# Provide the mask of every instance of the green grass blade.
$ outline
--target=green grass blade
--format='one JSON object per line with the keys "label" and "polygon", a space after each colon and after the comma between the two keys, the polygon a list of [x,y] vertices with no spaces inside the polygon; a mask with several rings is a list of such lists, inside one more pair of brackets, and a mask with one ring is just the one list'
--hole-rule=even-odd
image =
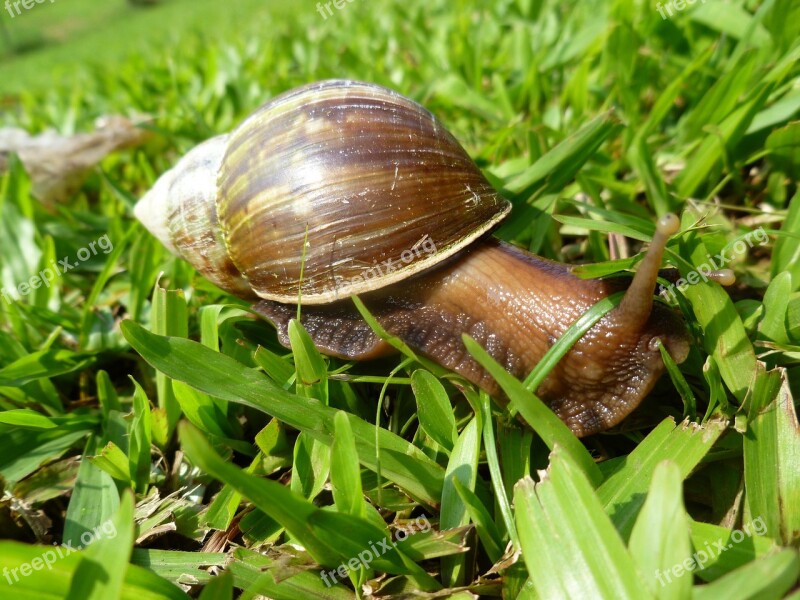
{"label": "green grass blade", "polygon": [[786,328],[786,318],[790,296],[793,286],[791,273],[784,272],[777,275],[770,283],[764,296],[763,303],[764,314],[759,324],[759,330],[764,338],[779,344],[787,344],[789,340]]}
{"label": "green grass blade", "polygon": [[287,389],[290,382],[294,381],[296,372],[290,363],[283,359],[277,354],[263,347],[259,347],[254,354],[254,360],[274,382],[285,389]]}
{"label": "green grass blade", "polygon": [[[188,337],[188,322],[187,307],[182,290],[167,290],[156,285],[153,294],[152,305],[152,331],[156,334],[183,337]],[[181,415],[180,406],[174,395],[174,391],[171,383],[163,373],[157,373],[156,377],[158,404],[159,408],[166,412],[168,429],[168,435],[171,435]]]}
{"label": "green grass blade", "polygon": [[247,442],[235,439],[237,433],[231,425],[219,402],[179,381],[172,381],[174,396],[180,407],[183,415],[194,425],[203,431],[218,438],[225,439],[228,444],[235,449],[246,454],[252,454],[252,446]]}
{"label": "green grass blade", "polygon": [[553,218],[557,221],[570,226],[588,231],[597,231],[609,233],[618,233],[627,237],[643,241],[648,241],[652,237],[642,233],[638,230],[620,223],[608,222],[580,217],[576,217],[565,215],[560,215]]}
{"label": "green grass blade", "polygon": [[212,476],[229,485],[241,494],[249,499],[260,509],[283,525],[306,549],[320,564],[336,565],[341,555],[336,549],[330,548],[329,543],[314,536],[309,522],[312,516],[318,509],[283,485],[270,480],[257,478],[242,471],[231,465],[216,453],[197,430],[188,425],[182,425],[180,429],[181,440],[188,456],[196,465]]}
{"label": "green grass blade", "polygon": [[67,350],[60,349],[58,350],[45,350],[28,354],[9,364],[0,369],[0,386],[7,386],[12,387],[21,386],[41,378],[50,378],[85,369],[93,363],[94,359],[91,355],[72,352]]}
{"label": "green grass blade", "polygon": [[412,373],[411,384],[415,397],[420,425],[428,436],[448,451],[452,451],[458,436],[455,419],[449,397],[440,381],[428,371],[418,369]]}
{"label": "green grass blade", "polygon": [[[316,439],[309,432],[301,432],[295,443],[292,469],[291,488],[294,492],[310,500],[314,499],[322,490],[327,482],[330,469],[331,453],[332,444]],[[335,432],[333,441],[335,445]]]}
{"label": "green grass blade", "polygon": [[453,478],[453,485],[465,507],[470,519],[475,525],[477,533],[490,560],[494,564],[500,559],[503,553],[503,543],[499,532],[487,509],[477,496],[458,479]]}
{"label": "green grass blade", "polygon": [[[440,527],[444,530],[452,529],[466,525],[470,521],[466,505],[457,491],[454,481],[458,480],[466,489],[473,490],[476,484],[480,446],[480,419],[476,416],[465,426],[458,438],[451,454],[445,475],[440,516]],[[465,583],[467,565],[465,555],[443,557],[442,562],[442,576],[445,586],[454,587]]]}
{"label": "green grass blade", "polygon": [[297,374],[296,384],[298,393],[311,398],[315,398],[326,404],[328,400],[328,382],[327,365],[319,352],[314,345],[312,339],[299,322],[293,319],[289,322],[288,333],[294,357]]}
{"label": "green grass blade", "polygon": [[598,485],[602,479],[599,469],[586,449],[563,422],[540,400],[500,365],[473,339],[465,335],[464,342],[469,352],[495,379],[523,417],[551,450],[557,445],[561,446],[581,468],[594,485]]}
{"label": "green grass blade", "polygon": [[149,401],[146,394],[139,384],[134,380],[135,389],[133,403],[133,419],[129,428],[130,440],[129,445],[130,471],[137,491],[144,492],[149,484],[150,474],[150,460],[152,437],[152,416]]}
{"label": "green grass blade", "polygon": [[134,542],[134,497],[132,492],[126,491],[122,497],[117,514],[97,527],[88,538],[95,538],[83,555],[83,559],[76,570],[66,600],[104,600],[121,597],[125,576]]}
{"label": "green grass blade", "polygon": [[[201,468],[216,478],[230,485],[254,503],[261,510],[283,525],[299,543],[303,545],[319,564],[331,567],[358,557],[360,552],[371,551],[373,545],[385,538],[385,533],[378,527],[366,520],[321,510],[279,483],[250,475],[231,465],[216,453],[197,430],[188,425],[181,426],[181,439],[189,457]],[[393,546],[383,553],[371,552],[373,566],[387,572],[419,576],[430,585],[435,585],[423,570],[410,561],[404,560]]]}
{"label": "green grass blade", "polygon": [[233,578],[232,574],[228,572],[224,572],[211,580],[203,589],[198,600],[233,600]]}
{"label": "green grass blade", "polygon": [[631,531],[629,550],[650,593],[660,600],[688,598],[691,594],[692,580],[691,571],[685,571],[679,576],[673,575],[672,570],[675,565],[680,565],[692,555],[689,532],[689,519],[683,503],[682,475],[677,465],[669,460],[656,465],[647,497]]}
{"label": "green grass blade", "polygon": [[[792,287],[793,291],[800,288],[800,246],[795,239],[785,236],[778,236],[773,251],[770,271],[773,279],[780,273],[787,272],[791,274]],[[781,231],[788,234],[800,235],[800,189],[790,201],[788,212],[781,227]]]}
{"label": "green grass blade", "polygon": [[86,459],[110,476],[128,486],[133,486],[133,481],[130,470],[130,463],[127,454],[115,444],[109,441],[99,454]]}
{"label": "green grass blade", "polygon": [[633,561],[586,476],[563,450],[558,449],[552,453],[548,472],[539,483],[534,485],[530,479],[523,479],[517,486],[515,493],[516,514],[523,555],[529,574],[540,597],[602,598],[647,598]]}
{"label": "green grass blade", "polygon": [[[494,426],[488,394],[483,391],[480,395],[480,403],[483,426],[483,440],[492,486],[503,523],[508,536],[517,550],[521,547],[509,499],[513,494],[513,485],[524,476],[529,476],[530,445],[532,441],[532,435],[528,433],[522,436],[514,435],[507,435],[501,436],[500,443],[503,450],[503,463],[506,469],[501,471],[500,461],[498,457]],[[520,465],[524,466],[515,472],[512,465]]]}
{"label": "green grass blade", "polygon": [[86,299],[81,322],[81,346],[84,347],[89,343],[89,334],[93,329],[92,324],[95,317],[95,309],[99,296],[113,274],[113,272],[136,228],[132,227],[122,239],[114,245],[113,250],[105,257],[106,259],[103,267],[99,274],[94,278],[94,283],[91,290]]}
{"label": "green grass blade", "polygon": [[353,600],[357,597],[350,589],[342,585],[326,585],[317,570],[301,571],[289,579],[280,579],[275,559],[270,558],[264,554],[244,548],[240,548],[233,552],[233,559],[228,567],[233,575],[236,587],[244,589],[241,600],[257,598],[257,594],[276,600],[296,600],[300,598],[312,600]]}
{"label": "green grass blade", "polygon": [[[91,531],[111,519],[120,507],[119,496],[116,485],[109,474],[88,460],[82,460],[78,470],[78,474],[66,513],[63,535],[64,543],[71,542],[73,546],[77,547],[81,546],[80,537]],[[96,450],[96,436],[91,436],[84,450],[84,458],[93,455]],[[131,480],[129,474],[127,478],[122,480],[123,484],[128,485]],[[128,467],[127,462],[123,462],[124,466]]]}
{"label": "green grass blade", "polygon": [[605,480],[597,491],[600,500],[623,537],[627,539],[646,497],[646,493],[658,464],[666,460],[672,461],[680,469],[681,479],[685,479],[709,451],[725,430],[725,422],[716,420],[700,425],[686,422],[676,426],[671,419],[666,419],[643,440],[617,467],[613,472],[608,472]]}
{"label": "green grass blade", "polygon": [[[204,523],[212,528],[220,530],[227,530],[235,517],[242,499],[240,494],[231,486],[226,484],[209,505],[205,514]],[[259,458],[255,458],[245,470],[246,473],[253,473],[257,472],[259,465]]]}
{"label": "green grass blade", "polygon": [[696,193],[702,184],[710,178],[712,169],[722,160],[724,149],[733,147],[738,144],[754,117],[763,107],[773,89],[771,84],[765,83],[760,85],[750,94],[751,99],[741,105],[719,125],[718,131],[712,132],[704,138],[699,147],[687,161],[686,169],[681,173],[676,183],[678,195],[683,198],[690,197]]}
{"label": "green grass blade", "polygon": [[[755,367],[756,357],[741,320],[729,296],[718,284],[698,284],[689,286],[685,292],[686,298],[690,301],[696,317],[704,333],[703,345],[707,353],[713,356],[727,387],[739,401],[742,401],[755,375]],[[703,265],[711,255],[702,243],[695,243],[691,253],[693,264]],[[682,269],[682,275],[687,275]]]}
{"label": "green grass blade", "polygon": [[[50,545],[30,545],[6,540],[0,542],[0,564],[8,568],[9,577],[0,577],[0,596],[17,600],[62,600],[67,597],[77,569],[84,559],[82,552],[70,552],[67,547],[54,547]],[[178,587],[155,574],[139,566],[128,565],[123,570],[124,581],[120,596],[121,600],[188,600],[189,596]]]}
{"label": "green grass blade", "polygon": [[681,397],[684,405],[684,415],[692,421],[696,419],[696,399],[687,381],[663,344],[659,344],[659,350],[670,378]]}
{"label": "green grass blade", "polygon": [[505,181],[504,188],[513,195],[520,195],[538,187],[544,187],[550,190],[559,190],[570,181],[587,160],[593,156],[602,143],[616,131],[620,124],[618,118],[611,110],[596,117],[587,123],[583,127],[560,143],[528,168]]}
{"label": "green grass blade", "polygon": [[71,430],[65,427],[45,430],[30,430],[0,425],[0,474],[5,480],[7,485],[12,485],[31,474],[43,464],[56,458],[71,448],[80,440],[86,437],[92,431],[84,429]]}
{"label": "green grass blade", "polygon": [[369,325],[372,330],[382,339],[398,350],[402,354],[408,358],[420,364],[429,371],[438,376],[442,376],[450,372],[437,363],[424,357],[416,355],[410,347],[399,338],[390,334],[386,331],[369,311],[360,298],[352,295],[351,299],[362,317]]}
{"label": "green grass blade", "polygon": [[[178,379],[207,394],[263,411],[294,427],[311,433],[330,444],[333,438],[335,410],[325,406],[313,399],[305,399],[275,387],[265,376],[224,355],[212,351],[195,342],[178,338],[161,337],[150,333],[134,323],[127,321],[122,324],[123,332],[129,342],[148,362],[174,379]],[[381,467],[383,475],[427,504],[439,504],[444,470],[404,440],[384,429],[378,429],[378,439],[381,446]],[[362,465],[373,470],[376,468],[374,426],[351,415],[350,419]]]}
{"label": "green grass blade", "polygon": [[746,498],[749,510],[749,521],[759,519],[765,523],[768,535],[787,544],[792,543],[800,534],[800,430],[786,373],[782,368],[767,372],[759,362],[759,374],[753,387],[747,425],[748,430],[743,443]]}
{"label": "green grass blade", "polygon": [[359,517],[365,517],[365,508],[357,450],[350,422],[344,412],[338,412],[334,420],[334,439],[330,453],[330,478],[334,503],[339,511],[344,514],[349,514]]}
{"label": "green grass blade", "polygon": [[728,600],[746,600],[755,598],[764,599],[770,598],[779,599],[787,592],[795,586],[800,573],[800,559],[796,550],[792,549],[787,549],[775,554],[758,559],[730,573],[710,584],[695,587],[692,597],[697,600],[715,600],[721,598]]}
{"label": "green grass blade", "polygon": [[716,525],[694,521],[690,521],[692,544],[695,549],[704,551],[708,558],[695,572],[701,580],[710,581],[718,578],[760,557],[775,553],[777,546],[774,540],[763,536],[766,532],[766,524],[762,519],[746,525],[742,530],[732,530]]}
{"label": "green grass blade", "polygon": [[618,304],[624,293],[616,293],[601,300],[593,306],[574,322],[570,326],[548,350],[524,381],[524,385],[527,390],[534,392],[558,362],[581,337]]}

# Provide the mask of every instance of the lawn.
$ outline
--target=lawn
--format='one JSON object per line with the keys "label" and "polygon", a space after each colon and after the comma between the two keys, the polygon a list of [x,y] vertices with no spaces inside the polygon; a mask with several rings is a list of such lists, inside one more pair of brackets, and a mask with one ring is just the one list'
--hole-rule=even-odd
{"label": "lawn", "polygon": [[0,92],[42,89],[60,81],[65,84],[86,67],[99,65],[111,70],[128,56],[147,53],[155,46],[163,52],[157,57],[162,60],[170,54],[169,49],[182,43],[186,32],[204,33],[218,39],[245,34],[256,35],[254,23],[267,24],[282,18],[289,6],[285,3],[274,1],[240,0],[228,3],[211,0],[174,0],[144,8],[119,0],[99,4],[90,0],[56,0],[52,3],[37,4],[27,11],[3,11],[2,25],[6,31],[0,44]]}
{"label": "lawn", "polygon": [[[0,598],[411,598],[800,598],[800,435],[794,398],[800,391],[800,2],[491,1],[437,0],[311,2],[168,0],[154,6],[57,0],[0,17],[0,125],[70,135],[92,131],[98,118],[112,114],[135,118],[150,133],[142,145],[106,156],[65,201],[37,199],[30,164],[7,155],[0,190]],[[154,182],[198,142],[232,130],[262,103],[300,84],[347,77],[388,87],[426,106],[452,133],[513,209],[493,235],[536,254],[568,264],[583,278],[626,277],[641,267],[658,218],[675,212],[681,224],[666,246],[658,302],[680,315],[691,343],[687,359],[676,365],[664,351],[665,373],[639,407],[617,426],[579,439],[535,394],[561,355],[607,311],[620,311],[618,295],[606,299],[569,327],[527,378],[514,379],[473,340],[462,343],[503,389],[494,400],[470,382],[392,338],[400,352],[372,361],[350,361],[321,355],[300,323],[290,325],[291,349],[280,344],[275,328],[168,251],[134,218],[133,207]],[[34,278],[65,260],[73,266],[40,286]],[[725,287],[701,275],[730,268],[736,281]],[[386,336],[362,303],[359,307],[377,335]]]}

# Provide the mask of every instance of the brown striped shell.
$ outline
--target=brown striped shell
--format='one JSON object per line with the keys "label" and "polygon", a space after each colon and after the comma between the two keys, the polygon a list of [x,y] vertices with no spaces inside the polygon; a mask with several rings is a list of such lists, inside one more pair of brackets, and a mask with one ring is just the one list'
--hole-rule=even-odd
{"label": "brown striped shell", "polygon": [[[264,299],[295,303],[301,291],[304,304],[321,304],[390,285],[443,261],[495,226],[511,210],[508,202],[498,195],[454,137],[424,107],[384,87],[352,81],[331,80],[300,87],[275,98],[256,111],[229,135],[215,138],[194,149],[160,180],[137,206],[137,215],[153,233],[215,283],[239,296],[248,295],[249,288]],[[218,173],[212,190],[212,173]]]}

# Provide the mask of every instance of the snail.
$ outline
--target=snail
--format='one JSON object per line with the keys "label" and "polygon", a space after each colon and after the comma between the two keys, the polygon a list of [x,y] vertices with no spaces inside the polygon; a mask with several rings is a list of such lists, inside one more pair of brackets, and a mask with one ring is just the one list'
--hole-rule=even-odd
{"label": "snail", "polygon": [[[290,90],[257,109],[232,132],[200,143],[163,175],[136,205],[135,215],[169,250],[191,263],[206,278],[233,295],[258,302],[253,308],[276,326],[281,343],[288,347],[288,324],[301,300],[303,324],[321,353],[352,360],[374,359],[394,351],[363,320],[348,297],[357,293],[382,326],[417,351],[456,372],[502,401],[503,395],[496,382],[465,349],[461,334],[469,334],[512,374],[523,379],[560,335],[597,301],[627,286],[622,279],[580,279],[569,266],[543,258],[487,235],[510,211],[510,204],[491,185],[454,137],[424,107],[387,88],[355,81],[329,80]],[[615,426],[643,400],[665,369],[658,346],[662,342],[674,361],[680,364],[689,352],[689,338],[683,320],[666,305],[653,302],[656,280],[667,239],[679,229],[679,219],[670,213],[658,221],[656,233],[619,306],[607,314],[574,345],[540,385],[536,393],[580,437]]]}

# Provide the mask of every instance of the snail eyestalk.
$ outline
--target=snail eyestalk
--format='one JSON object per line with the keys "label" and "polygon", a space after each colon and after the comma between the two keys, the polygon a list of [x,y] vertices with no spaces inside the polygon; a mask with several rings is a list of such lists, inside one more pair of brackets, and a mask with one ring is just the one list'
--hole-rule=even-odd
{"label": "snail eyestalk", "polygon": [[729,269],[721,269],[712,271],[706,274],[707,278],[723,286],[731,286],[737,281],[733,270]]}
{"label": "snail eyestalk", "polygon": [[645,323],[649,317],[652,309],[654,291],[661,263],[668,239],[672,235],[678,232],[680,225],[680,221],[676,214],[669,213],[660,218],[656,226],[656,231],[649,248],[620,304],[617,309],[616,315],[630,324],[631,327],[636,327]]}

